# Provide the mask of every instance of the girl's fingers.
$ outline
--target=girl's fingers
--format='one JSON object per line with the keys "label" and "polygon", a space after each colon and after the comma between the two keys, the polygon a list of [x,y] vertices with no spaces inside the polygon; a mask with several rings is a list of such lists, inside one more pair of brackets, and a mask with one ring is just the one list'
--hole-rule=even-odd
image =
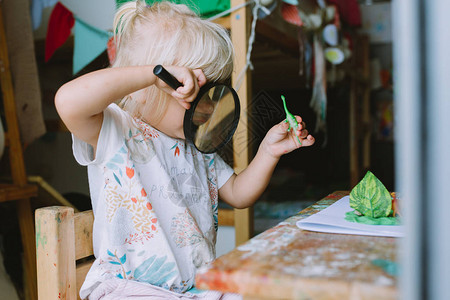
{"label": "girl's fingers", "polygon": [[203,86],[206,82],[206,78],[202,70],[200,69],[196,69],[191,72],[190,72],[185,81],[184,86],[178,88],[176,92],[178,92],[178,98],[190,102],[194,101],[199,91],[201,86]]}
{"label": "girl's fingers", "polygon": [[302,140],[302,146],[310,146],[314,144],[315,143],[315,139],[312,135],[308,135],[307,137]]}
{"label": "girl's fingers", "polygon": [[206,77],[201,69],[194,69],[193,72],[196,78],[197,78],[198,86],[201,87],[207,82]]}
{"label": "girl's fingers", "polygon": [[171,96],[177,100],[180,105],[186,109],[189,109],[191,105],[190,102],[194,101],[192,100],[187,99],[184,95],[181,94],[177,91],[173,91],[171,94]]}
{"label": "girl's fingers", "polygon": [[175,91],[169,89],[169,86],[162,81],[158,85],[163,90],[179,101],[184,108],[189,109],[190,107],[190,102],[194,101],[199,91],[201,86],[205,85],[206,81],[207,81],[206,77],[201,69],[197,69],[191,70],[183,67],[179,67],[169,66],[167,68],[170,73],[174,74],[178,81],[182,82],[182,86],[178,87]]}
{"label": "girl's fingers", "polygon": [[307,129],[304,129],[299,132],[299,136],[302,138],[306,138],[307,137],[309,133]]}
{"label": "girl's fingers", "polygon": [[194,93],[196,88],[194,80],[193,81],[191,77],[190,79],[189,77],[183,81],[183,86],[179,87],[176,91],[181,95],[184,97],[188,97]]}

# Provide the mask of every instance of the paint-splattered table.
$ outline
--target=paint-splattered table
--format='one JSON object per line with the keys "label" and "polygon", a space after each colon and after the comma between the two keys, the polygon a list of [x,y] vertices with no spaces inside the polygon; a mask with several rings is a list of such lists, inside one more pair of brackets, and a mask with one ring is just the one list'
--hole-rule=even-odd
{"label": "paint-splattered table", "polygon": [[245,299],[354,299],[398,299],[396,271],[396,238],[391,238],[321,233],[300,230],[296,225],[297,221],[318,212],[349,193],[340,191],[331,194],[320,201],[274,227],[258,235],[229,253],[218,258],[210,265],[199,270],[196,279],[198,289],[208,289],[242,294]]}

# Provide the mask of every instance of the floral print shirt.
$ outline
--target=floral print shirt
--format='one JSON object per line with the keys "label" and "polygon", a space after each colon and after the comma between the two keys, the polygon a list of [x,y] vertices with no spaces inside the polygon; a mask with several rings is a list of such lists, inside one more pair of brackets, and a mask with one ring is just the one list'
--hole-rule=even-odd
{"label": "floral print shirt", "polygon": [[83,300],[102,282],[108,279],[117,278],[139,281],[162,287],[175,292],[183,292],[194,286],[195,269],[215,259],[215,243],[218,224],[218,190],[234,172],[217,154],[202,154],[191,145],[182,140],[172,138],[159,131],[138,119],[134,119],[115,104],[111,104],[104,112],[104,118],[95,155],[91,146],[73,136],[73,153],[79,164],[88,166],[89,185],[94,216],[93,241],[96,260],[90,270],[80,291],[80,296]]}

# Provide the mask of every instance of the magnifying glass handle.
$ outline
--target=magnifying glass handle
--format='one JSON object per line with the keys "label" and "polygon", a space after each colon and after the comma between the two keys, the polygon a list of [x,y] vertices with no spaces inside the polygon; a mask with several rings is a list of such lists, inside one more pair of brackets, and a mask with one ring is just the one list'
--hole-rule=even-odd
{"label": "magnifying glass handle", "polygon": [[161,65],[158,65],[154,67],[153,71],[154,75],[155,75],[162,80],[168,85],[175,90],[179,87],[183,85],[171,74]]}

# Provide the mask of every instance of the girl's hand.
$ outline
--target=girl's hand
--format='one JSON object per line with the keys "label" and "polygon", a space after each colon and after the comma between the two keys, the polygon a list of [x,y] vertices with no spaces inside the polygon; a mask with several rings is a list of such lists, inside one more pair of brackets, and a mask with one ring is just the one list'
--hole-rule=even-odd
{"label": "girl's hand", "polygon": [[175,66],[165,66],[168,72],[172,74],[183,85],[174,90],[163,81],[158,78],[155,83],[158,88],[169,94],[176,99],[179,100],[180,105],[182,105],[186,109],[190,109],[190,102],[194,101],[198,93],[200,88],[206,83],[206,77],[201,69],[196,69],[192,70],[188,68]]}
{"label": "girl's hand", "polygon": [[[288,132],[289,125],[285,120],[276,125],[269,130],[261,144],[261,148],[267,153],[275,158],[279,158],[283,155],[289,153],[298,148],[303,147],[310,146],[314,144],[315,140],[313,136],[309,134],[305,124],[299,116],[296,116],[296,119],[299,125],[297,131],[292,129]],[[301,140],[301,146],[297,140],[297,136]]]}

